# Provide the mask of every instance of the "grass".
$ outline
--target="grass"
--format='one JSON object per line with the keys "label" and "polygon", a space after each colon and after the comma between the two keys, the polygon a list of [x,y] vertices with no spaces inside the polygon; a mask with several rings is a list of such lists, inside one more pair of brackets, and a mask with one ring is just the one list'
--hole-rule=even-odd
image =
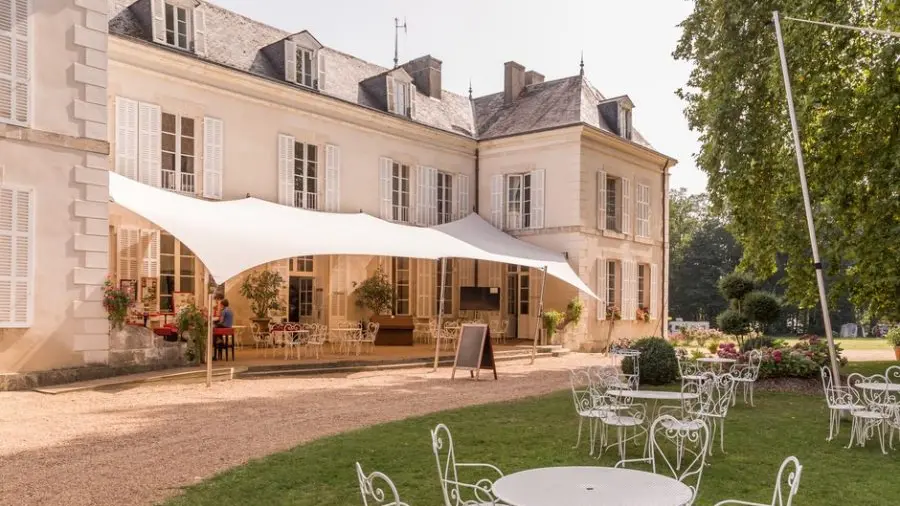
{"label": "grass", "polygon": [[[609,454],[599,461],[588,456],[585,441],[579,449],[573,449],[577,425],[569,392],[561,392],[547,396],[515,402],[472,407],[376,426],[320,440],[242,466],[186,489],[185,494],[170,501],[168,506],[233,505],[255,504],[308,506],[344,506],[360,504],[353,462],[359,461],[367,472],[381,470],[395,481],[402,499],[414,506],[436,506],[442,502],[428,430],[441,421],[447,424],[453,432],[458,461],[492,462],[508,473],[536,467],[567,465],[614,465],[615,459]],[[875,443],[863,448],[845,449],[849,435],[849,422],[845,422],[836,441],[827,442],[828,415],[822,397],[782,393],[758,393],[756,409],[739,405],[729,413],[726,429],[726,455],[716,451],[704,473],[696,505],[705,506],[727,498],[769,503],[777,469],[784,457],[795,454],[804,466],[799,494],[793,506],[817,506],[829,504],[850,504],[857,506],[896,504],[900,494],[900,449],[883,456]],[[849,366],[844,372],[882,370],[893,363],[877,362]],[[640,449],[630,446],[629,451],[634,456]]]}
{"label": "grass", "polygon": [[[835,343],[840,345],[842,349],[847,350],[892,350],[893,346],[889,345],[885,339],[881,338],[845,338],[843,339],[836,339]],[[781,338],[788,342],[791,346],[799,340],[795,338]]]}

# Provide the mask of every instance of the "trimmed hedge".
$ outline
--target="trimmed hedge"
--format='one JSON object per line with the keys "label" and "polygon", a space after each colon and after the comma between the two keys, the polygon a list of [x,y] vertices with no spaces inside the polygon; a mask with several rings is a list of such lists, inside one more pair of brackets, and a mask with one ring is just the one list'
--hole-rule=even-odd
{"label": "trimmed hedge", "polygon": [[[640,384],[657,385],[662,385],[674,382],[678,377],[678,366],[675,348],[667,341],[658,337],[644,337],[634,343],[631,348],[640,351]],[[622,361],[622,369],[625,374],[633,374],[634,368],[631,357],[625,357]]]}

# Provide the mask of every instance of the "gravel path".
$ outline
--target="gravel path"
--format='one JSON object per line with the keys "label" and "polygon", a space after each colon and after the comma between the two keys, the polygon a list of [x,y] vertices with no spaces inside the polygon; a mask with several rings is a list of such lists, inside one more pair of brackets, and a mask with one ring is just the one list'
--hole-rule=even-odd
{"label": "gravel path", "polygon": [[533,367],[524,362],[504,362],[499,365],[500,381],[448,381],[449,369],[433,374],[424,369],[326,376],[221,382],[208,389],[201,384],[170,384],[146,385],[115,391],[70,393],[52,396],[29,392],[0,392],[0,505],[148,505],[179,493],[179,488],[254,459],[322,437],[370,425],[465,406],[545,394],[568,386],[567,368],[601,364],[600,356],[572,354],[564,357],[538,360]]}

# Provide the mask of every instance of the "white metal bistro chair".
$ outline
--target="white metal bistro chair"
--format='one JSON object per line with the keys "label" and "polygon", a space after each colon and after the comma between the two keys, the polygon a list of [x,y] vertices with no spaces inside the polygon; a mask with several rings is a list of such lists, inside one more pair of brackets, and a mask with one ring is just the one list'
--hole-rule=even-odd
{"label": "white metal bistro chair", "polygon": [[315,324],[310,325],[309,333],[309,337],[307,341],[305,351],[308,353],[313,352],[316,359],[318,359],[328,337],[328,327],[322,324],[315,323]]}
{"label": "white metal bistro chair", "polygon": [[[437,465],[439,479],[442,490],[445,506],[481,506],[502,504],[497,501],[493,494],[493,481],[504,475],[495,465],[476,463],[458,463],[456,460],[452,436],[445,424],[438,424],[431,432],[432,446]],[[491,474],[492,478],[480,478],[476,483],[468,483],[460,481],[459,474],[460,469],[480,469]]]}
{"label": "white metal bistro chair", "polygon": [[577,438],[574,448],[579,448],[584,423],[587,419],[588,426],[590,449],[590,455],[594,455],[596,434],[602,419],[607,413],[605,409],[598,406],[598,400],[603,394],[596,389],[590,371],[586,369],[569,370],[570,382],[576,414],[579,418],[579,422]]}
{"label": "white metal bistro chair", "polygon": [[[741,505],[746,506],[791,506],[793,499],[798,492],[803,467],[795,456],[790,456],[783,461],[779,469],[776,479],[775,487],[771,503],[766,504],[736,500],[726,500],[716,503],[715,506]],[[785,471],[792,466],[792,470],[785,477]]]}
{"label": "white metal bistro chair", "polygon": [[[706,384],[701,380],[684,382],[681,388],[682,398],[680,406],[663,406],[658,409],[658,416],[669,415],[672,419],[666,418],[662,423],[665,428],[672,430],[698,430],[701,425],[706,426],[708,434],[709,428],[702,416],[698,415],[704,395],[708,395],[712,385]],[[677,465],[676,470],[680,468],[683,451],[680,444],[676,444]],[[675,441],[683,444],[683,442]]]}
{"label": "white metal bistro chair", "polygon": [[611,353],[613,364],[621,368],[624,358],[630,358],[633,365],[633,372],[630,374],[620,373],[618,377],[619,381],[615,388],[632,389],[638,389],[640,382],[640,351],[626,348],[614,348]]}
{"label": "white metal bistro chair", "polygon": [[698,493],[710,441],[710,432],[705,422],[698,420],[688,426],[670,415],[660,415],[651,425],[648,436],[650,448],[645,458],[620,460],[614,467],[623,467],[627,464],[640,462],[651,463],[653,473],[667,474],[689,487],[692,493],[691,500],[685,506],[693,504]]}
{"label": "white metal bistro chair", "polygon": [[887,427],[887,422],[891,417],[892,408],[888,402],[887,389],[873,389],[856,387],[857,383],[886,383],[887,381],[884,375],[874,375],[866,377],[858,373],[853,373],[848,376],[847,382],[851,396],[852,405],[849,411],[852,417],[851,438],[847,448],[851,448],[855,443],[859,446],[865,446],[866,442],[874,436],[878,437],[881,448],[883,454],[887,454],[885,447],[885,431]]}
{"label": "white metal bistro chair", "polygon": [[829,367],[825,366],[820,371],[824,393],[829,413],[829,434],[826,441],[831,441],[840,431],[841,414],[844,412],[850,412],[853,406],[852,394],[847,386],[837,387],[834,386],[832,373]]}
{"label": "white metal bistro chair", "polygon": [[358,356],[362,348],[368,347],[373,354],[374,352],[374,347],[380,325],[379,323],[370,321],[367,326],[364,332],[362,332],[357,343],[357,354]]}
{"label": "white metal bistro chair", "polygon": [[685,357],[678,360],[679,373],[682,383],[689,382],[697,382],[701,381],[703,372],[696,360]]}
{"label": "white metal bistro chair", "polygon": [[260,346],[267,349],[271,344],[271,334],[268,327],[252,321],[251,326],[251,335],[256,349],[258,350]]}
{"label": "white metal bistro chair", "polygon": [[[694,406],[690,412],[692,416],[703,420],[710,427],[710,438],[714,438],[717,427],[720,435],[720,448],[724,454],[725,422],[729,408],[733,400],[736,383],[732,375],[728,373],[716,375],[708,371],[700,383],[700,402]],[[709,444],[709,454],[712,455],[713,444]]]}
{"label": "white metal bistro chair", "polygon": [[375,471],[368,475],[364,473],[359,462],[355,464],[363,506],[410,506],[406,503],[401,501],[396,487],[390,478],[383,473]]}
{"label": "white metal bistro chair", "polygon": [[[628,395],[611,395],[607,393],[601,395],[594,395],[595,409],[599,409],[602,415],[600,419],[602,427],[600,435],[600,450],[597,457],[600,458],[605,450],[617,446],[620,460],[625,460],[627,443],[632,440],[637,445],[639,437],[647,432],[645,424],[647,419],[646,408],[643,404],[635,404],[633,398]],[[618,389],[624,392],[631,392],[631,389],[620,389],[619,379],[614,377],[606,377],[600,379],[607,382],[606,389]],[[608,444],[608,437],[607,430],[613,426],[616,430],[616,442]],[[632,432],[631,436],[628,435],[629,428]]]}
{"label": "white metal bistro chair", "polygon": [[[749,392],[749,403],[751,407],[755,407],[753,398],[754,384],[758,380],[761,362],[762,362],[762,352],[759,350],[751,350],[748,355],[748,362],[742,364],[736,363],[732,365],[730,373],[734,377],[734,381],[741,385],[743,390],[744,403],[748,405],[748,390]],[[736,403],[736,396],[734,396],[732,402],[733,407]]]}

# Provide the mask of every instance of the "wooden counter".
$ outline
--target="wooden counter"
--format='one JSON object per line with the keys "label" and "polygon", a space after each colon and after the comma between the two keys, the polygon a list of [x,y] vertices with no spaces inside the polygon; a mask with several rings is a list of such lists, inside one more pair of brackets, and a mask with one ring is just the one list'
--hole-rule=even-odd
{"label": "wooden counter", "polygon": [[376,346],[413,346],[413,333],[415,325],[411,316],[375,316],[370,319],[379,323],[379,328],[375,343]]}

